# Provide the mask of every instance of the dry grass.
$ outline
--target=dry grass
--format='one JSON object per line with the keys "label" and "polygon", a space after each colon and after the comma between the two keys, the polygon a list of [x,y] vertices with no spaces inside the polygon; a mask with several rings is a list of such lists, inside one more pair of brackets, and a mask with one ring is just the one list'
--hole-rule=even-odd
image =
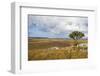
{"label": "dry grass", "polygon": [[[36,39],[35,40],[33,39],[31,40],[29,40],[28,47],[28,60],[46,60],[61,59],[74,59],[87,58],[88,56],[87,47],[74,47],[70,46],[74,43],[72,40],[57,40],[59,41],[55,40],[50,40],[52,41],[46,40],[42,40],[38,39],[40,40]],[[47,49],[53,47],[55,46],[60,48],[58,49]],[[78,41],[81,43],[85,43],[88,41],[84,40],[85,41],[82,40]]]}
{"label": "dry grass", "polygon": [[72,59],[83,58],[87,58],[88,56],[87,57],[88,53],[87,55],[87,50],[81,50],[83,49],[77,50],[79,49],[73,49],[70,47],[67,48],[69,49],[63,50],[58,49],[60,50],[44,50],[46,49],[42,50],[41,49],[39,50],[33,50],[35,51],[31,50],[28,52],[29,58],[27,59],[32,60],[45,60],[58,59]]}

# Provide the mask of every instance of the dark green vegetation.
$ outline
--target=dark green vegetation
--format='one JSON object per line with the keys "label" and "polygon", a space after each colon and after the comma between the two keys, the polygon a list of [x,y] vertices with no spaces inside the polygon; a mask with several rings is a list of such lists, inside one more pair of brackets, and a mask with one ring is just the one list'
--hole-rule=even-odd
{"label": "dark green vegetation", "polygon": [[28,38],[28,60],[46,60],[61,59],[79,59],[86,58],[88,57],[87,44],[87,40],[77,40],[78,44],[78,47],[73,45],[75,45],[75,40],[57,39],[50,38],[52,39],[46,38]]}
{"label": "dark green vegetation", "polygon": [[76,46],[79,44],[78,41],[80,39],[85,36],[84,33],[83,33],[79,31],[73,31],[73,32],[69,34],[69,37],[73,39],[75,43],[75,47]]}

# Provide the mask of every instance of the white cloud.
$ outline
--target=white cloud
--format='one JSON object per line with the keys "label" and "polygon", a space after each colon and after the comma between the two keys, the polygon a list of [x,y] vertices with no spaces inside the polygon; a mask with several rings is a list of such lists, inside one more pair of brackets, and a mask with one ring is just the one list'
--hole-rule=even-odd
{"label": "white cloud", "polygon": [[42,32],[43,30],[47,30],[47,31],[52,33],[55,34],[59,34],[63,32],[67,32],[66,33],[70,31],[77,31],[88,32],[88,22],[87,18],[77,17],[63,17],[49,16],[29,16],[29,27],[32,26],[34,25],[32,24],[36,24],[36,25],[40,30],[43,29]]}

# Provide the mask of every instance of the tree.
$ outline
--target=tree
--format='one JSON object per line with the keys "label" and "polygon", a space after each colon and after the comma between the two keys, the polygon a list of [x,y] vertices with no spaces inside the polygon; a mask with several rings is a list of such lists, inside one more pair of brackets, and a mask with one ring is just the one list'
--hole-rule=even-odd
{"label": "tree", "polygon": [[79,31],[73,31],[73,32],[69,34],[69,37],[73,39],[75,42],[75,46],[77,46],[78,45],[78,41],[76,40],[78,40],[85,36],[84,33],[83,33]]}

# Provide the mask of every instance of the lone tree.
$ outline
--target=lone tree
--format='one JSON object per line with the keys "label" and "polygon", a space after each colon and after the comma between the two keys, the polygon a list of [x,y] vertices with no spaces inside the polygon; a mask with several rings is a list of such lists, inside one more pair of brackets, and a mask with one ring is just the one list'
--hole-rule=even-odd
{"label": "lone tree", "polygon": [[78,40],[85,36],[84,33],[83,33],[79,31],[73,31],[73,32],[69,34],[69,37],[73,39],[74,41],[75,39],[75,44],[73,45],[77,46],[78,44]]}

